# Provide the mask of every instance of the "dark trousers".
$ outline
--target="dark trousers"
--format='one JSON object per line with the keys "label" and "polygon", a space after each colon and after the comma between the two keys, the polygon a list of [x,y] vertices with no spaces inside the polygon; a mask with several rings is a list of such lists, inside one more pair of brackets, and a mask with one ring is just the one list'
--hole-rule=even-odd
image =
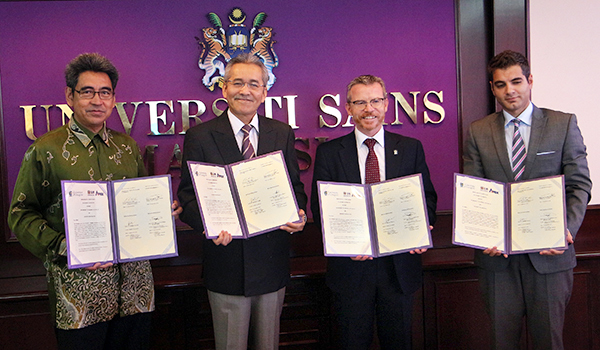
{"label": "dark trousers", "polygon": [[573,269],[547,274],[540,274],[534,268],[527,254],[511,255],[508,268],[495,272],[479,268],[480,283],[487,309],[492,321],[492,332],[493,342],[491,348],[499,350],[511,350],[520,348],[520,340],[523,318],[526,317],[528,329],[534,349],[551,349],[556,350],[563,349],[563,329],[565,310],[570,298],[573,282]]}
{"label": "dark trousers", "polygon": [[362,277],[361,285],[355,290],[344,291],[343,293],[334,293],[334,306],[339,332],[336,342],[344,349],[364,350],[369,348],[373,340],[374,322],[376,322],[378,339],[382,350],[391,349],[395,350],[408,349],[412,348],[411,329],[412,305],[412,295],[403,294],[398,282],[392,258],[384,257],[362,262],[368,267]]}
{"label": "dark trousers", "polygon": [[55,328],[55,332],[59,350],[78,350],[82,349],[91,350],[146,350],[150,348],[150,343],[151,323],[152,313],[139,313],[134,315],[122,317],[117,316],[112,320],[95,324],[84,328],[71,330],[64,330]]}

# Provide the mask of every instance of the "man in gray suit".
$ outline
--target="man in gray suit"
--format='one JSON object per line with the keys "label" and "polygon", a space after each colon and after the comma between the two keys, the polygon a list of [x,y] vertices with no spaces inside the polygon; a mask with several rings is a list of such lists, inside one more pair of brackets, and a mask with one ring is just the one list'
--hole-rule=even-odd
{"label": "man in gray suit", "polygon": [[584,217],[591,194],[591,184],[586,156],[586,149],[575,115],[536,107],[530,101],[533,80],[527,59],[517,52],[505,51],[492,58],[488,66],[491,90],[504,111],[494,113],[471,124],[464,151],[464,173],[503,182],[513,182],[563,174],[565,178],[566,204],[569,248],[565,251],[550,249],[535,253],[508,256],[494,247],[475,252],[475,260],[480,272],[480,285],[492,322],[493,340],[492,349],[519,349],[522,319],[526,315],[528,328],[535,349],[563,349],[563,327],[565,310],[570,297],[573,283],[573,269],[576,265],[575,251],[572,244]]}

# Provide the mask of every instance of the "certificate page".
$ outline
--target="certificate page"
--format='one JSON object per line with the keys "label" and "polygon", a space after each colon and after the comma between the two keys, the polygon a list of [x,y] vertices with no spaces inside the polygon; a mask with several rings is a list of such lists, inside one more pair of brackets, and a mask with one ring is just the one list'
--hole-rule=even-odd
{"label": "certificate page", "polygon": [[118,244],[119,260],[124,261],[173,256],[177,255],[176,248],[176,236],[171,206],[172,200],[170,176],[157,176],[116,181],[112,182],[114,194],[115,221],[118,234]]}
{"label": "certificate page", "polygon": [[111,228],[110,209],[107,183],[62,181],[63,204],[68,252],[68,267],[72,268],[92,266],[97,262],[114,262],[113,245],[113,240]]}
{"label": "certificate page", "polygon": [[455,174],[454,192],[455,196],[454,211],[453,243],[480,249],[485,249],[496,246],[501,252],[506,252],[505,238],[506,216],[504,184],[492,181],[460,174]]}
{"label": "certificate page", "polygon": [[300,220],[298,209],[283,157],[281,152],[275,152],[260,157],[254,158],[249,161],[233,164],[231,169],[247,226],[249,236],[268,231],[283,225],[288,222],[296,222]]}
{"label": "certificate page", "polygon": [[422,184],[420,174],[371,185],[372,198],[379,250],[379,255],[384,255],[395,252],[409,251],[416,248],[431,247],[431,241],[423,194]]}
{"label": "certificate page", "polygon": [[558,249],[567,249],[566,232],[566,218],[564,188],[564,176],[553,177],[529,181],[513,183],[510,185],[511,197],[511,213],[512,217],[511,228],[512,239],[511,244],[512,253],[538,251],[551,248]]}
{"label": "certificate page", "polygon": [[325,256],[353,256],[364,255],[373,256],[367,205],[365,194],[365,189],[363,185],[319,182],[318,185]]}
{"label": "certificate page", "polygon": [[202,218],[204,225],[206,238],[216,238],[222,230],[226,231],[231,234],[233,238],[243,238],[244,236],[231,190],[226,170],[224,166],[220,166],[202,163],[189,162],[188,164],[191,172]]}

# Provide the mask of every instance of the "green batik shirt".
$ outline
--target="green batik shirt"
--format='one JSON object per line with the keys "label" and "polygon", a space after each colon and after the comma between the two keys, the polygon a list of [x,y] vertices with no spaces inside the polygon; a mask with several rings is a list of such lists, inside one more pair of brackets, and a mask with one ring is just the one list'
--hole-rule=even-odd
{"label": "green batik shirt", "polygon": [[142,261],[116,264],[111,267],[92,271],[67,268],[65,231],[60,180],[88,180],[97,181],[139,177],[146,174],[138,145],[130,136],[103,127],[97,135],[83,128],[72,117],[68,124],[51,131],[36,140],[29,148],[25,154],[15,186],[8,219],[9,225],[23,246],[43,261],[46,268],[50,303],[55,326],[60,329],[75,329],[110,320],[118,314],[124,316],[154,310],[154,287],[150,262]]}

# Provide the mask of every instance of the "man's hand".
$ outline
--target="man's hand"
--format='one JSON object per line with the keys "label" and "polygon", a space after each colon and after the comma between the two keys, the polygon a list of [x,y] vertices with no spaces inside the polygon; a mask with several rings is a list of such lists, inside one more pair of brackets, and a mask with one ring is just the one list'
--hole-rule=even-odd
{"label": "man's hand", "polygon": [[[539,255],[561,255],[563,254],[565,250],[547,249],[549,250],[546,250],[540,251]],[[573,238],[569,230],[567,230],[568,234],[567,235],[567,241],[569,244],[573,244],[574,242]]]}
{"label": "man's hand", "polygon": [[232,240],[232,236],[228,232],[223,230],[224,231],[221,231],[218,237],[211,240],[218,246],[219,245],[227,246]]}
{"label": "man's hand", "polygon": [[183,210],[183,209],[179,204],[177,200],[173,200],[175,201],[172,204],[172,210],[173,208],[172,216],[174,216],[176,220],[177,219],[179,218],[179,214],[181,214]]}
{"label": "man's hand", "polygon": [[113,266],[113,263],[111,262],[107,262],[109,263],[102,264],[98,262],[99,263],[95,263],[93,266],[87,267],[84,269],[90,271],[95,271],[95,270],[107,268]]}
{"label": "man's hand", "polygon": [[355,261],[360,261],[373,260],[373,258],[368,256],[358,256],[350,258]]}
{"label": "man's hand", "polygon": [[505,258],[509,258],[507,254],[503,254],[501,250],[498,250],[496,246],[493,246],[495,247],[485,249],[483,252],[483,253],[492,257],[503,255]]}
{"label": "man's hand", "polygon": [[[415,249],[408,252],[411,254],[422,254],[426,252],[427,250],[427,248],[422,248],[424,249]],[[433,226],[429,226],[429,229],[432,230],[433,230]]]}
{"label": "man's hand", "polygon": [[285,231],[291,233],[302,231],[306,223],[307,219],[306,215],[304,211],[305,210],[300,209],[298,213],[301,218],[302,218],[301,222],[297,223],[288,222],[284,225],[279,227],[280,229]]}

